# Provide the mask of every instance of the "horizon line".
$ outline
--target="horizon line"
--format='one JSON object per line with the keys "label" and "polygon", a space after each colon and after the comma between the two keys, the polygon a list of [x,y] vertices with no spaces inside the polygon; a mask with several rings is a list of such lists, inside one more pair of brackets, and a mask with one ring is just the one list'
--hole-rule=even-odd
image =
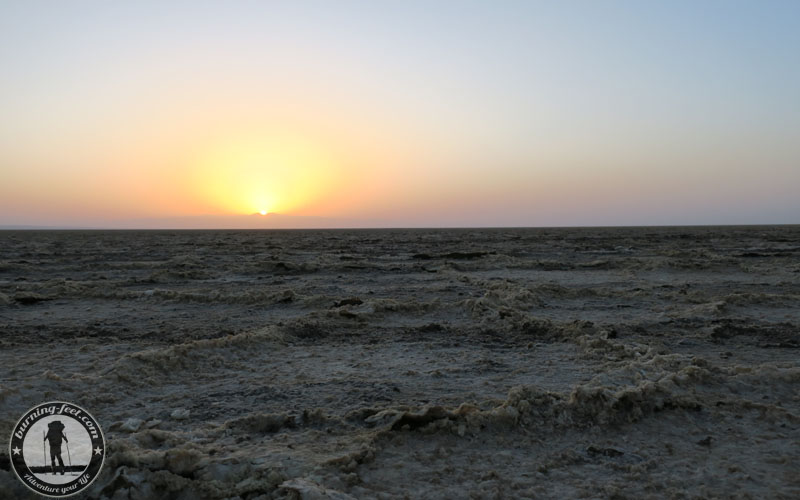
{"label": "horizon line", "polygon": [[800,226],[800,221],[791,223],[738,223],[702,224],[665,224],[577,225],[530,226],[510,225],[476,226],[376,226],[350,227],[286,227],[282,228],[222,227],[195,228],[175,227],[136,227],[132,228],[120,227],[88,226],[8,225],[0,225],[0,231],[324,231],[397,230],[452,230],[461,229],[470,230],[493,229],[597,229],[650,228],[691,228],[714,227],[764,227],[787,226]]}

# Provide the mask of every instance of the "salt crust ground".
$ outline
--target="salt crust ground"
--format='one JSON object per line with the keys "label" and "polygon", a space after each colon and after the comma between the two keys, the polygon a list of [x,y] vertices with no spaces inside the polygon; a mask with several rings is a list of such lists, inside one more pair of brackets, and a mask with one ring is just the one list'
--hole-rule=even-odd
{"label": "salt crust ground", "polygon": [[[491,230],[87,232],[0,232],[0,435],[8,436],[15,421],[28,408],[46,399],[70,400],[92,412],[104,428],[109,451],[104,471],[90,489],[89,498],[799,498],[800,486],[800,227]],[[9,471],[7,450],[0,451],[0,498],[35,498]]]}

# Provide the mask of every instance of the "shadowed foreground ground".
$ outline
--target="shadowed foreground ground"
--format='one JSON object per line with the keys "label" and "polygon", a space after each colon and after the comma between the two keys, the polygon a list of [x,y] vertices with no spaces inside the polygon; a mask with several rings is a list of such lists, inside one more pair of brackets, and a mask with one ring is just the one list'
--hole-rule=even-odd
{"label": "shadowed foreground ground", "polygon": [[[104,471],[90,489],[91,498],[500,498],[509,497],[691,498],[706,497],[797,498],[800,494],[800,226],[769,227],[494,230],[83,232],[0,231],[0,434],[6,436],[25,410],[46,399],[68,400],[89,410],[103,426],[109,452]],[[7,449],[0,451],[0,498],[33,497],[9,471]]]}

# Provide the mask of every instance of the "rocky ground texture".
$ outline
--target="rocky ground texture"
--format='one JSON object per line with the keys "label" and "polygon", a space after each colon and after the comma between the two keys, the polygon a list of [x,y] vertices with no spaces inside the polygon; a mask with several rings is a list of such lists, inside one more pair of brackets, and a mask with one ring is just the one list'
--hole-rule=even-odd
{"label": "rocky ground texture", "polygon": [[[799,498],[800,489],[800,226],[747,227],[288,231],[0,231],[0,435],[7,436],[25,410],[45,400],[68,400],[90,411],[103,427],[109,453],[102,473],[89,489],[89,498],[244,498]],[[0,498],[35,498],[10,471],[8,449],[0,449]]]}

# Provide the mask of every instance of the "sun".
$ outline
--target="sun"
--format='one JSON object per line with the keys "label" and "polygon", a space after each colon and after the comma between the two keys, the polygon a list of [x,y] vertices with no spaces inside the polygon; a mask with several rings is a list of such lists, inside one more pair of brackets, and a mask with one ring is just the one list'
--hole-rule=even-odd
{"label": "sun", "polygon": [[293,134],[266,131],[258,134],[244,134],[240,137],[223,138],[205,150],[198,151],[193,177],[199,197],[222,213],[255,214],[263,216],[274,213],[286,214],[298,211],[316,202],[332,189],[338,176],[339,164],[327,147],[316,141],[307,140]]}

